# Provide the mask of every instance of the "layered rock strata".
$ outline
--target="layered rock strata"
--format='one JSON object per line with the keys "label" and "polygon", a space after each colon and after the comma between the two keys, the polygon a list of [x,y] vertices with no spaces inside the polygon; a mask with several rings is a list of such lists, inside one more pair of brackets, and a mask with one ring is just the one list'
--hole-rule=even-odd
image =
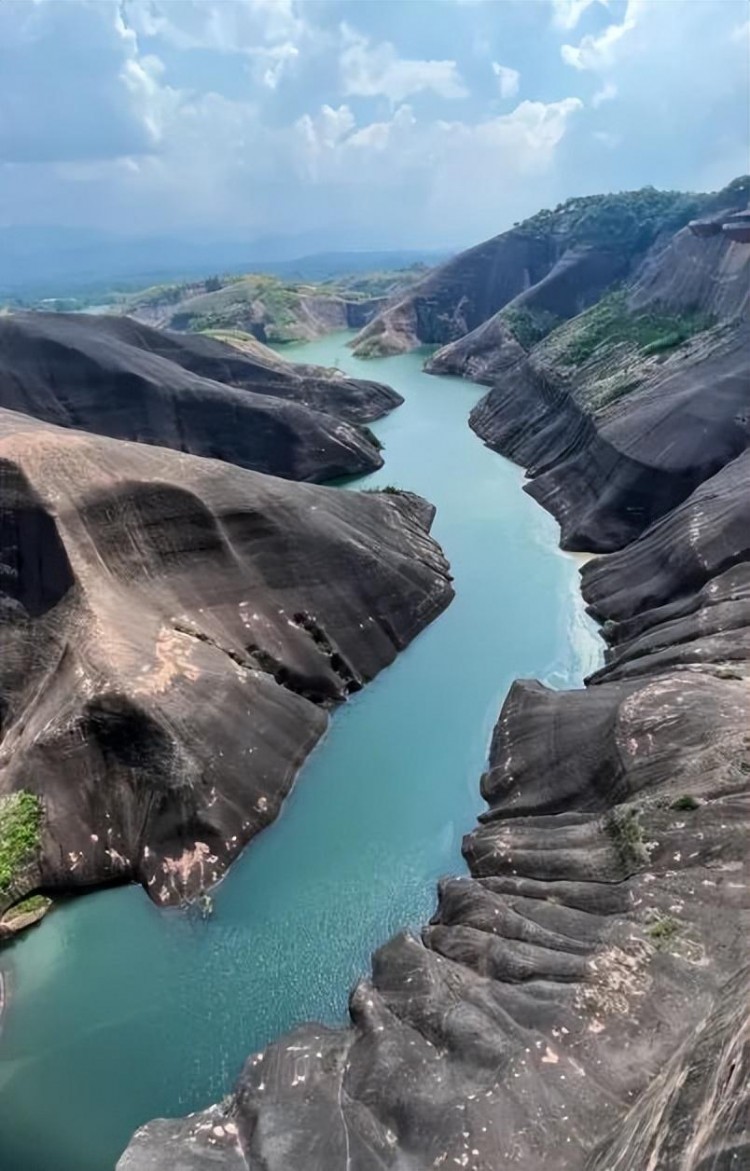
{"label": "layered rock strata", "polygon": [[249,1059],[229,1100],[187,1120],[150,1123],[135,1134],[118,1171],[219,1167],[239,1171],[416,1171],[457,1166],[472,1171],[645,1171],[697,1171],[741,1168],[750,1161],[747,1078],[750,1026],[750,884],[748,870],[750,743],[750,454],[738,455],[620,553],[585,565],[582,589],[609,642],[605,666],[579,691],[557,692],[530,680],[514,684],[500,714],[481,788],[489,807],[463,844],[469,873],[442,881],[436,913],[419,935],[401,934],[373,955],[372,974],[351,993],[349,1029],[305,1025]]}
{"label": "layered rock strata", "polygon": [[458,254],[388,301],[353,341],[355,351],[362,356],[403,352],[421,345],[449,345],[475,330],[501,311],[519,314],[537,321],[569,319],[597,301],[610,286],[629,279],[646,255],[658,253],[670,236],[698,214],[722,226],[726,220],[729,239],[742,239],[747,232],[746,221],[731,218],[746,207],[750,193],[750,178],[744,175],[718,193],[698,195],[645,188],[639,191],[570,199],[553,210],[542,211],[497,236]]}
{"label": "layered rock strata", "polygon": [[607,552],[624,546],[750,445],[750,327],[747,316],[750,293],[750,248],[720,235],[707,239],[685,228],[644,261],[628,288],[604,305],[562,324],[529,350],[518,343],[507,320],[498,316],[458,342],[438,352],[429,364],[432,371],[464,374],[493,387],[472,413],[471,426],[490,446],[527,467],[532,481],[527,490],[559,519],[564,548]]}
{"label": "layered rock strata", "polygon": [[74,889],[107,882],[139,881],[161,905],[189,898],[216,881],[244,844],[275,817],[300,765],[326,727],[329,709],[366,683],[448,604],[452,596],[447,564],[428,532],[434,509],[409,494],[363,494],[298,484],[157,447],[102,438],[0,409],[0,800],[22,793],[36,798],[40,812],[39,843],[16,874],[0,883],[0,910],[34,890]]}
{"label": "layered rock strata", "polygon": [[127,318],[80,315],[21,313],[0,318],[0,408],[20,411],[50,423],[220,459],[248,468],[295,480],[318,481],[374,470],[383,464],[375,439],[361,424],[380,417],[403,400],[391,388],[313,367],[296,367],[277,358],[260,346],[250,355],[211,338],[158,331]]}

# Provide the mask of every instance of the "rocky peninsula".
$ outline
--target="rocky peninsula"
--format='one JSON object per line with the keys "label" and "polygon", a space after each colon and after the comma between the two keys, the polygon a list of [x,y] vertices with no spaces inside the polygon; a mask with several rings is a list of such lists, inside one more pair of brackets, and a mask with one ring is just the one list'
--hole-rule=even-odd
{"label": "rocky peninsula", "polygon": [[249,840],[275,817],[300,765],[327,726],[329,711],[382,670],[453,598],[448,565],[429,533],[434,509],[408,493],[356,493],[290,482],[380,466],[381,458],[366,433],[340,415],[374,418],[402,400],[388,388],[315,368],[293,367],[260,348],[249,355],[207,338],[175,337],[124,319],[21,314],[0,320],[0,915],[35,891],[70,891],[111,882],[138,881],[160,905],[191,899],[213,884]]}
{"label": "rocky peninsula", "polygon": [[[625,272],[603,271],[596,256],[544,259],[530,276],[528,249],[505,242],[497,270],[506,304],[524,287],[564,289],[555,317],[494,317],[502,306],[470,274],[496,253],[494,241],[453,262],[461,277],[450,289],[444,267],[426,281],[456,310],[440,320],[468,338],[436,356],[431,366],[485,377],[493,388],[471,423],[491,444],[532,466],[534,495],[561,518],[566,545],[612,551],[585,564],[582,591],[609,644],[605,664],[579,691],[554,691],[532,680],[515,683],[502,707],[481,788],[488,807],[463,843],[469,874],[443,880],[434,917],[418,935],[399,934],[373,956],[371,975],[351,993],[349,1029],[305,1025],[248,1059],[232,1096],[188,1120],[151,1122],[135,1134],[118,1171],[221,1169],[279,1171],[414,1171],[446,1167],[567,1171],[727,1171],[747,1164],[750,1069],[748,832],[750,756],[750,389],[746,327],[741,320],[745,241],[720,229],[748,193],[744,179],[717,197],[699,197],[697,211],[720,232],[661,222]],[[408,345],[425,338],[417,295],[383,325]],[[591,262],[583,304],[571,294],[566,275]],[[564,379],[572,342],[577,372]]]}
{"label": "rocky peninsula", "polygon": [[373,434],[362,426],[399,405],[401,398],[382,384],[348,378],[335,371],[296,368],[258,344],[241,350],[213,338],[160,331],[125,317],[27,312],[0,317],[0,408],[21,412],[51,423],[116,438],[168,447],[195,455],[222,459],[238,466],[290,479],[320,482],[340,475],[365,473],[383,465]]}

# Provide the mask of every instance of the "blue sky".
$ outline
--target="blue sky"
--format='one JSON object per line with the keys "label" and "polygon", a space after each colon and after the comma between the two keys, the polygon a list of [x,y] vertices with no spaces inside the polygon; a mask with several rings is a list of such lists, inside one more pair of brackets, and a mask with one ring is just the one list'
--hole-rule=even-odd
{"label": "blue sky", "polygon": [[139,234],[174,232],[221,236],[342,232],[349,246],[450,246],[480,239],[570,195],[645,185],[714,189],[748,168],[750,7],[742,0],[224,0],[5,0],[0,5],[0,225],[57,224]]}

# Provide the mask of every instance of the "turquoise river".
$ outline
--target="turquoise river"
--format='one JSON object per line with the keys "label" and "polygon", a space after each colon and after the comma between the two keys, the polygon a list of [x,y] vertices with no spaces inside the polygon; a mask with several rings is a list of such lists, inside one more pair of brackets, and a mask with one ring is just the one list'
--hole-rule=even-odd
{"label": "turquoise river", "polygon": [[405,395],[405,404],[373,427],[384,444],[385,468],[349,487],[393,484],[420,492],[438,506],[434,532],[452,563],[457,597],[445,613],[378,679],[335,714],[328,734],[303,769],[278,821],[250,845],[215,893],[214,914],[205,921],[190,913],[158,910],[138,887],[102,891],[58,906],[41,925],[0,953],[8,1000],[0,1028],[0,1171],[111,1171],[134,1128],[151,1117],[186,1114],[228,1092],[245,1056],[302,1019],[344,1022],[349,988],[367,968],[370,952],[400,927],[417,927],[431,915],[438,876],[464,869],[459,847],[482,805],[478,786],[494,721],[511,681],[518,676],[535,676],[554,686],[576,686],[599,658],[599,642],[578,595],[578,566],[557,548],[557,525],[522,490],[523,472],[483,446],[466,423],[482,389],[457,379],[424,375],[424,352],[365,362],[353,358],[342,333],[286,351],[297,360],[332,365],[389,383]]}

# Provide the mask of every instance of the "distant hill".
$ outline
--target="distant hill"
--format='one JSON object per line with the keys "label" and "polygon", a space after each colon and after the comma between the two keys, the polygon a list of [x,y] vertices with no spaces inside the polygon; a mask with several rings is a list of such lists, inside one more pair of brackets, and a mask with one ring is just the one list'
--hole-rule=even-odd
{"label": "distant hill", "polygon": [[[192,332],[230,332],[254,337],[263,342],[278,343],[312,339],[337,330],[360,329],[392,298],[401,296],[430,270],[423,263],[405,269],[352,272],[316,283],[279,277],[268,273],[213,276],[200,281],[156,285],[127,296],[121,296],[110,306],[113,312],[123,312],[150,325]],[[57,310],[82,307],[65,303],[54,305]]]}
{"label": "distant hill", "polygon": [[166,281],[198,279],[212,272],[235,274],[251,271],[271,273],[294,280],[322,281],[347,273],[402,268],[421,262],[433,265],[443,260],[448,253],[430,250],[332,249],[333,233],[315,237],[309,233],[287,238],[212,240],[165,236],[151,237],[128,237],[84,229],[0,227],[0,298],[22,300],[104,294],[117,290],[127,291]]}

